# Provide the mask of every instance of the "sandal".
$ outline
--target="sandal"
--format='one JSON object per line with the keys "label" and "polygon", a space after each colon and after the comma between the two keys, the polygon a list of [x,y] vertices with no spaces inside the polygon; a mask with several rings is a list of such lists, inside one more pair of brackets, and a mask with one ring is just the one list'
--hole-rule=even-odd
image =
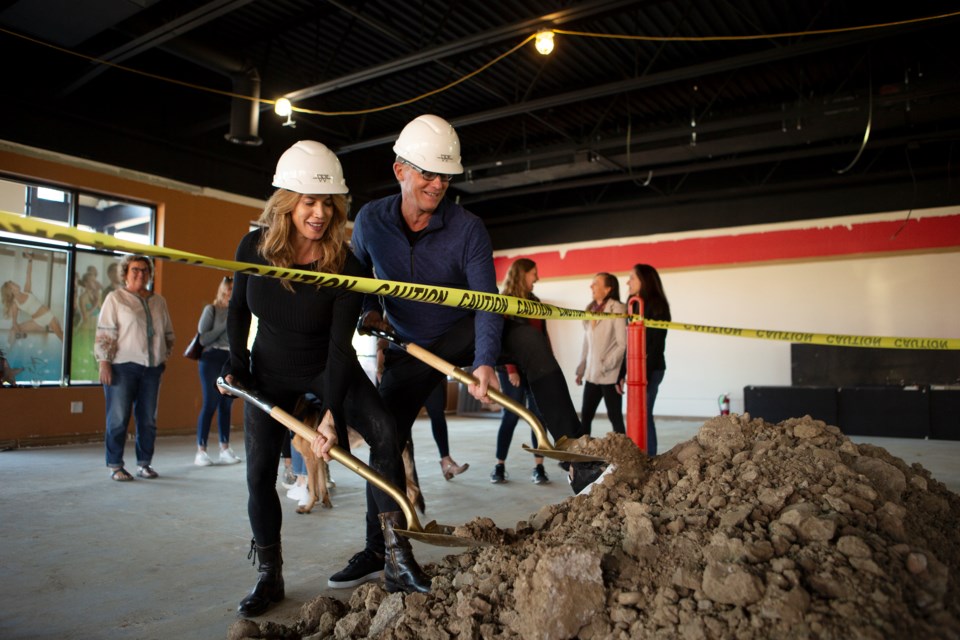
{"label": "sandal", "polygon": [[469,463],[467,463],[460,465],[452,461],[446,464],[442,459],[440,462],[442,472],[445,480],[449,481],[456,475],[462,474],[464,472],[469,469]]}
{"label": "sandal", "polygon": [[113,469],[110,475],[111,479],[116,481],[123,482],[133,481],[134,477],[122,467],[120,467]]}

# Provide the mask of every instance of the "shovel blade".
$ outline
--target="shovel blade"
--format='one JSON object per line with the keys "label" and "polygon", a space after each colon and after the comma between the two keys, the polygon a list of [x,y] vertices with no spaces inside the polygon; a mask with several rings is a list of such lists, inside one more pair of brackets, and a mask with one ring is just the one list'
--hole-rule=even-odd
{"label": "shovel blade", "polygon": [[453,534],[456,527],[430,522],[425,528],[413,530],[409,529],[393,529],[398,535],[417,540],[424,543],[436,546],[453,547],[472,547],[492,545],[494,543],[458,536]]}
{"label": "shovel blade", "polygon": [[533,448],[525,444],[521,447],[526,451],[534,455],[569,462],[607,462],[604,458],[585,454],[577,453],[556,449],[551,449]]}
{"label": "shovel blade", "polygon": [[562,437],[556,441],[555,446],[551,447],[547,441],[545,448],[541,443],[540,448],[532,448],[525,444],[521,445],[523,449],[537,456],[541,456],[568,462],[607,462],[602,458],[587,454],[579,453],[569,450],[577,442],[566,437]]}

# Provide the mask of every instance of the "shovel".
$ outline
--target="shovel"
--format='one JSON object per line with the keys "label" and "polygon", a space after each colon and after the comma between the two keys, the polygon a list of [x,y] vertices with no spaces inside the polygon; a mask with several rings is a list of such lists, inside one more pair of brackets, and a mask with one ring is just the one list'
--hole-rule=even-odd
{"label": "shovel", "polygon": [[[494,389],[488,387],[488,395],[501,406],[517,415],[529,423],[537,438],[538,448],[533,448],[523,444],[523,449],[537,456],[541,456],[569,462],[606,462],[604,458],[573,452],[568,449],[574,443],[564,435],[552,446],[543,426],[536,416],[523,405]],[[392,332],[366,326],[359,326],[357,332],[384,339],[400,347],[408,353],[426,364],[466,385],[480,384],[475,377],[414,343],[404,343]]]}
{"label": "shovel", "polygon": [[[450,547],[466,547],[481,546],[489,543],[469,538],[453,535],[455,527],[436,523],[432,521],[425,526],[421,526],[413,506],[405,494],[366,464],[338,445],[334,445],[329,452],[330,457],[389,495],[398,503],[406,518],[408,529],[394,529],[399,535],[418,540],[431,545]],[[316,438],[316,432],[298,419],[250,391],[227,382],[221,376],[217,381],[217,385],[234,395],[240,397],[267,413],[273,418],[301,437],[312,443]]]}

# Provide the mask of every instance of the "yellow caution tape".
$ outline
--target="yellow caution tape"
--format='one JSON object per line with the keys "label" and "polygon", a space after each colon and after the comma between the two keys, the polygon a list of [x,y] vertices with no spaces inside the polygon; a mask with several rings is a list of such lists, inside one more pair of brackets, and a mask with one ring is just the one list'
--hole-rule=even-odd
{"label": "yellow caution tape", "polygon": [[[717,335],[780,341],[795,343],[831,346],[897,349],[960,350],[960,339],[863,336],[838,334],[829,334],[722,327],[650,320],[645,320],[645,325],[654,328],[687,331]],[[639,316],[631,316],[631,321],[640,321]]]}
{"label": "yellow caution tape", "polygon": [[[528,318],[589,320],[594,319],[627,318],[631,322],[643,320],[639,315],[600,313],[558,307],[545,303],[503,295],[452,288],[268,266],[215,258],[168,248],[120,240],[110,235],[63,226],[0,210],[0,231],[33,236],[44,239],[78,245],[88,245],[98,249],[138,254],[189,264],[230,271],[289,280],[369,294],[393,297],[453,307]],[[731,328],[660,321],[646,319],[644,324],[649,327],[730,336],[833,346],[944,350],[960,350],[960,339],[879,337]]]}
{"label": "yellow caution tape", "polygon": [[608,314],[561,308],[540,302],[497,294],[427,285],[268,266],[229,260],[223,260],[162,247],[121,240],[109,235],[54,224],[0,210],[0,231],[27,235],[71,244],[88,245],[99,249],[138,254],[183,263],[243,273],[296,281],[326,287],[424,302],[465,309],[531,318],[588,320],[592,319],[627,318],[626,314]]}

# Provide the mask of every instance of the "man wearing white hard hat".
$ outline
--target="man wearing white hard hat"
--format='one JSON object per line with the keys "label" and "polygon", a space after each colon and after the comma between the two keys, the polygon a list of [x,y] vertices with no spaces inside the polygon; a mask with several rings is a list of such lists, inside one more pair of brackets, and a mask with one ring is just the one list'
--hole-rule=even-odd
{"label": "man wearing white hard hat", "polygon": [[[393,170],[401,193],[365,204],[356,217],[351,245],[356,256],[381,279],[497,293],[491,241],[481,219],[444,197],[454,176],[463,173],[458,135],[450,124],[436,115],[421,115],[405,126],[395,144]],[[501,340],[511,359],[527,371],[538,405],[544,409],[545,425],[554,437],[579,435],[580,425],[562,373],[545,340],[533,329],[530,336],[510,330],[504,335],[503,315],[388,297],[366,297],[363,324],[383,327],[383,310],[393,330],[402,341],[414,343],[459,366],[472,365],[479,384],[470,386],[472,396],[488,402],[487,388],[499,388],[494,368],[501,354]],[[380,393],[389,412],[395,417],[401,445],[409,439],[412,426],[427,396],[445,376],[399,349],[392,348],[386,353]],[[379,542],[377,522],[367,518],[367,548],[354,557],[346,569],[330,579],[361,576],[376,569]]]}
{"label": "man wearing white hard hat", "polygon": [[[228,313],[229,361],[223,372],[226,382],[258,392],[273,405],[293,414],[298,399],[309,392],[318,400],[322,418],[313,447],[315,454],[328,460],[329,451],[350,424],[370,444],[370,466],[402,490],[405,479],[395,424],[359,363],[351,342],[363,298],[346,290],[266,277],[256,277],[241,271],[237,273]],[[259,227],[242,238],[235,256],[240,262],[369,278],[370,272],[352,254],[345,239],[347,187],[338,157],[319,141],[300,141],[287,150],[278,162],[273,184],[277,188],[260,215]],[[249,558],[259,559],[258,579],[252,591],[241,602],[237,612],[242,616],[257,616],[285,597],[280,540],[282,512],[276,489],[277,471],[287,429],[263,410],[247,402],[244,414],[244,433],[247,459],[248,511],[253,536]],[[396,501],[378,488],[368,492],[370,517],[380,522],[387,540],[388,561],[380,560],[387,591],[429,591],[430,581],[414,560],[409,541],[391,531],[406,528],[406,521]],[[258,329],[251,351],[246,348],[252,315],[258,317]]]}

